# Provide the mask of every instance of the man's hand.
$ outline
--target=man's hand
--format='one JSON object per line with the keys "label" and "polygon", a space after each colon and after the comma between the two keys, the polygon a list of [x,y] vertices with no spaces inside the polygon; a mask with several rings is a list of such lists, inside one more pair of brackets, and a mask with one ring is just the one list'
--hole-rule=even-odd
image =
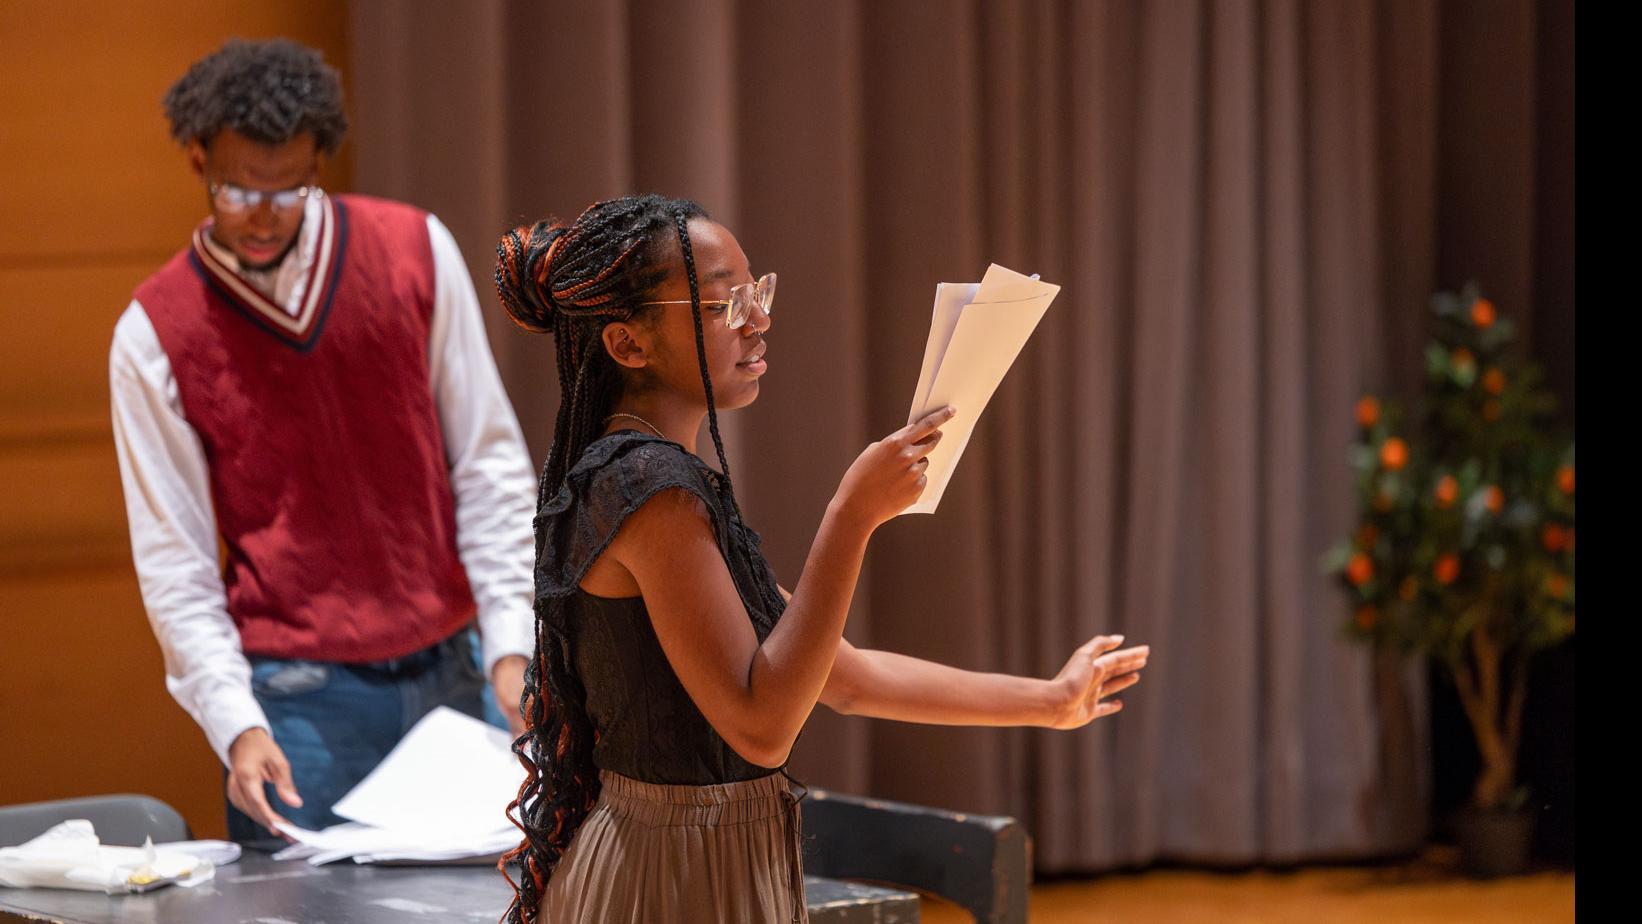
{"label": "man's hand", "polygon": [[508,655],[499,659],[492,668],[490,679],[493,693],[498,707],[507,720],[512,735],[516,738],[525,733],[526,727],[520,712],[524,689],[524,675],[528,659],[520,655]]}
{"label": "man's hand", "polygon": [[266,729],[255,727],[242,732],[229,747],[229,776],[226,789],[230,802],[252,819],[276,834],[284,836],[274,825],[288,822],[272,810],[265,793],[265,783],[273,783],[280,798],[288,805],[300,808],[303,802],[294,785],[288,760]]}

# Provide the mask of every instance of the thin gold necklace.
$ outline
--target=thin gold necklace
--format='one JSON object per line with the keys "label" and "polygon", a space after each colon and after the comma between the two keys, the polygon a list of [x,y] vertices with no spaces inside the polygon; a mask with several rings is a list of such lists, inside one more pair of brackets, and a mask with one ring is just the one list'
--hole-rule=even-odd
{"label": "thin gold necklace", "polygon": [[624,412],[620,412],[609,415],[604,419],[607,424],[612,420],[619,418],[629,418],[643,424],[654,432],[663,439],[667,439],[664,433],[656,426],[638,415]]}

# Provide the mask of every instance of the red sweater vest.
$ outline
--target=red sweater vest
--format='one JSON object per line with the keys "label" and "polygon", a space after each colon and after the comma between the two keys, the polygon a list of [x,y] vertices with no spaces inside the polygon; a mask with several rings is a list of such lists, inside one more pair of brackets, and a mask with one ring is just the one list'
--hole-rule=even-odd
{"label": "red sweater vest", "polygon": [[430,383],[429,334],[433,306],[434,270],[425,213],[403,204],[355,196],[329,198],[304,312],[295,320],[229,274],[195,243],[138,287],[135,293],[170,361],[186,418],[204,443],[218,530],[228,550],[224,576],[228,606],[248,655],[355,663],[400,657],[447,638],[472,619],[476,607],[458,552],[448,463]]}

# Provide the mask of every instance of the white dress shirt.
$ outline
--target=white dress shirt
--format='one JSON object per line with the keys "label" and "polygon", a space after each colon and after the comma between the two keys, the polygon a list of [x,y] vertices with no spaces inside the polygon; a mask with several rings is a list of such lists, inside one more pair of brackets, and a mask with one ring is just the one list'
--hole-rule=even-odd
{"label": "white dress shirt", "polygon": [[[226,603],[208,469],[201,441],[185,416],[170,362],[142,305],[134,299],[117,322],[110,357],[113,426],[136,568],[148,617],[163,651],[168,691],[203,729],[213,749],[226,765],[229,746],[245,729],[270,726],[251,689],[250,669]],[[454,500],[458,550],[477,603],[484,664],[489,667],[506,655],[530,655],[534,645],[532,582],[535,482],[522,435],[490,352],[474,286],[455,240],[431,213],[427,220],[435,272],[435,289],[429,341],[430,380],[442,431]],[[296,312],[314,252],[320,197],[310,197],[297,244],[278,267],[239,275],[288,311]],[[232,253],[207,237],[207,245],[231,267],[239,267]]]}

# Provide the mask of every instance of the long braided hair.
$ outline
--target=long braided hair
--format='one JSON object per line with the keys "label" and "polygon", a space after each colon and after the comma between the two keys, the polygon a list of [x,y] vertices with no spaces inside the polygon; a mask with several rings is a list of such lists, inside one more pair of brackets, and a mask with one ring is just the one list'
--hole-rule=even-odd
{"label": "long braided hair", "polygon": [[[654,308],[636,308],[670,275],[674,238],[688,279],[699,367],[707,401],[710,430],[723,474],[720,493],[738,519],[706,359],[698,280],[687,227],[689,220],[708,216],[696,202],[649,195],[606,200],[592,205],[568,226],[550,219],[511,231],[499,241],[495,285],[511,319],[528,330],[554,335],[561,396],[552,443],[539,483],[538,510],[557,494],[567,474],[589,444],[598,439],[622,392],[621,370],[602,345],[602,328],[612,321],[637,321]],[[527,776],[508,812],[525,836],[520,846],[502,857],[500,869],[517,864],[520,873],[505,922],[534,922],[546,884],[575,833],[598,799],[599,783],[591,755],[596,735],[586,711],[585,690],[572,668],[563,605],[538,595],[536,602],[536,650],[527,668],[521,711],[529,730],[512,745]],[[551,555],[538,534],[537,556]]]}

